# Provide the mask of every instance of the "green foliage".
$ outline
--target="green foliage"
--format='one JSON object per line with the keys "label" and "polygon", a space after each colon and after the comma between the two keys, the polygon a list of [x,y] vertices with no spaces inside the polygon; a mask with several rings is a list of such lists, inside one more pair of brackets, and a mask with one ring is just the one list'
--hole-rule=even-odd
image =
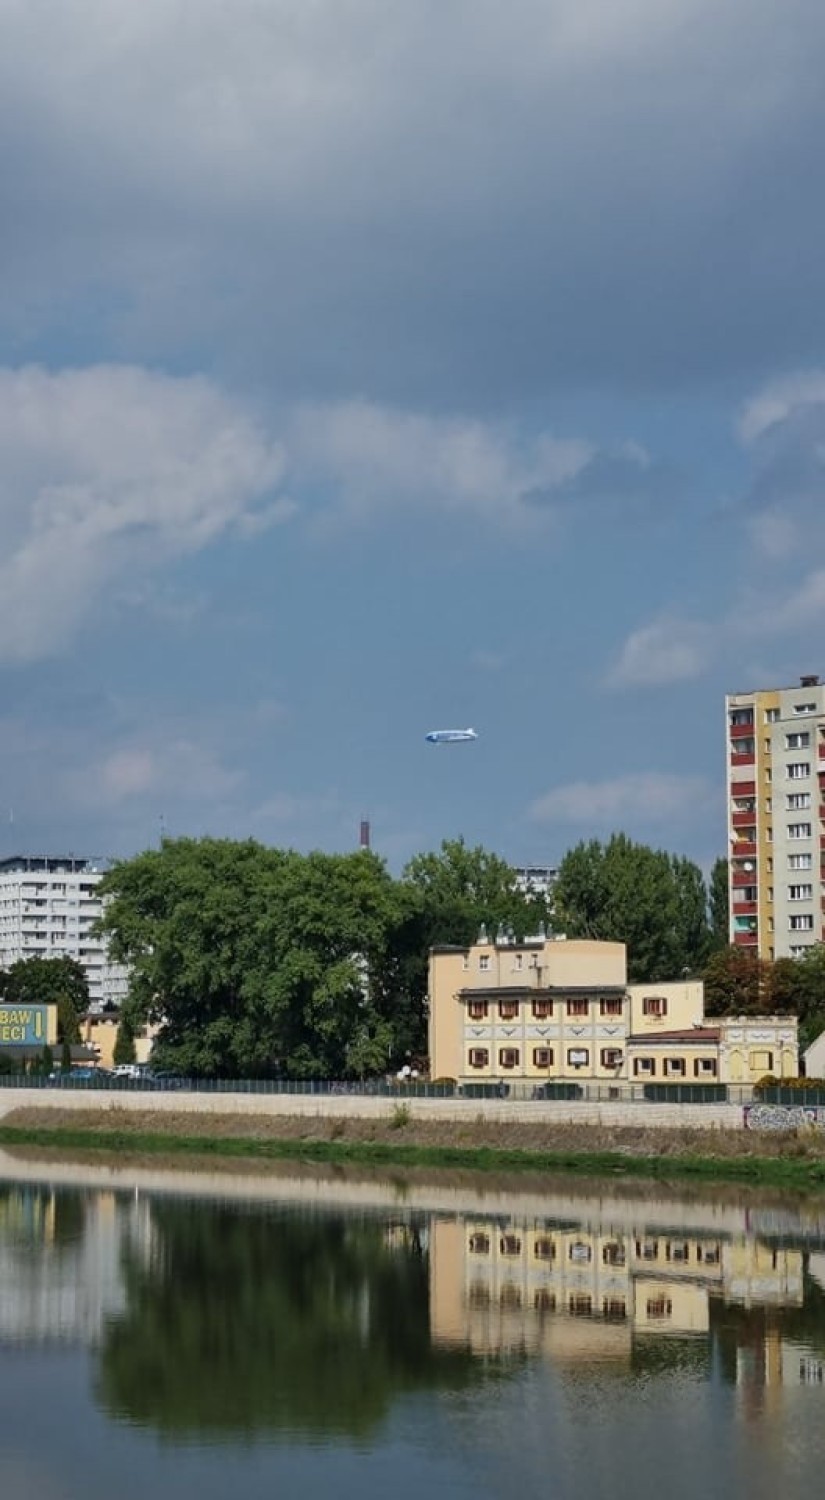
{"label": "green foliage", "polygon": [[710,922],[711,943],[714,950],[726,947],[729,942],[729,878],[728,859],[721,857],[715,861],[711,870],[709,890]]}
{"label": "green foliage", "polygon": [[71,1047],[69,1041],[64,1039],[61,1049],[61,1068],[63,1072],[67,1073],[71,1071],[72,1062],[71,1059]]}
{"label": "green foliage", "polygon": [[558,924],[569,936],[627,943],[630,982],[667,980],[698,972],[707,958],[710,940],[705,883],[699,868],[692,861],[638,844],[619,833],[604,844],[597,840],[579,844],[562,859],[554,895]]}
{"label": "green foliage", "polygon": [[368,851],[339,856],[268,849],[255,842],[180,839],[114,867],[100,887],[109,900],[101,925],[110,938],[113,957],[131,965],[130,1009],[136,1018],[163,1022],[152,1056],[154,1064],[202,1076],[289,1076],[297,1078],[356,1076],[378,1067],[385,1069],[409,1026],[409,1006],[393,961],[392,935],[404,924],[405,902],[381,861]]}
{"label": "green foliage", "polygon": [[113,1052],[113,1060],[116,1065],[130,1064],[136,1062],[135,1028],[130,1014],[127,1008],[121,1015]]}
{"label": "green foliage", "polygon": [[82,966],[70,957],[49,958],[35,958],[16,961],[7,971],[0,973],[0,994],[4,1002],[22,1006],[55,1004],[58,1014],[58,1038],[74,1044],[80,1041],[79,1018],[87,1012],[89,1003],[88,983]]}
{"label": "green foliage", "polygon": [[411,1121],[412,1117],[409,1105],[405,1102],[400,1102],[395,1104],[391,1113],[389,1121],[390,1128],[396,1130],[405,1128]]}

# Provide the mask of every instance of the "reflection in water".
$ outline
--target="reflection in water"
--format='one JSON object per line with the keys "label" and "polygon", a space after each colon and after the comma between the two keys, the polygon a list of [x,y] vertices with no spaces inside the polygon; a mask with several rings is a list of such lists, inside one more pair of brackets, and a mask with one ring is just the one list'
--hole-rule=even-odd
{"label": "reflection in water", "polygon": [[0,1183],[0,1371],[7,1347],[81,1345],[92,1350],[93,1394],[101,1412],[144,1428],[187,1439],[308,1434],[362,1436],[380,1431],[402,1398],[414,1393],[483,1395],[489,1382],[523,1380],[531,1369],[553,1371],[559,1381],[606,1378],[627,1385],[668,1372],[734,1392],[740,1413],[754,1418],[783,1391],[814,1387],[825,1395],[825,1228],[804,1215],[708,1202],[577,1196],[575,1189],[483,1208],[465,1196],[451,1209],[442,1190],[427,1209],[425,1188],[405,1208],[367,1212],[350,1191],[346,1210],[108,1189],[76,1191],[43,1183]]}

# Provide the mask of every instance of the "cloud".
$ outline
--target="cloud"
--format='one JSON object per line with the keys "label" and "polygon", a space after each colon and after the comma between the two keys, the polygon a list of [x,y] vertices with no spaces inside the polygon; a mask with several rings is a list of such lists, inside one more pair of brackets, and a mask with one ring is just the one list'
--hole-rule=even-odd
{"label": "cloud", "polygon": [[32,659],[60,652],[101,593],[115,579],[128,577],[130,588],[138,588],[140,576],[174,557],[199,551],[233,528],[244,530],[262,514],[268,524],[286,518],[269,499],[283,469],[282,452],[244,408],[205,378],[178,378],[131,366],[97,366],[53,372],[39,367],[0,370],[0,449],[3,453],[0,506],[5,545],[0,565],[0,656],[8,661]]}
{"label": "cloud", "polygon": [[119,7],[115,24],[103,0],[6,0],[0,63],[0,166],[4,182],[4,276],[0,313],[26,348],[68,321],[106,336],[113,357],[125,343],[150,360],[205,347],[282,390],[368,391],[391,403],[540,395],[557,383],[592,379],[659,390],[702,376],[808,359],[823,337],[822,198],[815,190],[825,112],[821,78],[825,15],[816,0],[626,0],[618,13],[614,0],[459,0],[388,6],[385,1],[200,0],[196,8],[163,0]]}
{"label": "cloud", "polygon": [[592,451],[576,471],[569,474],[546,495],[540,491],[527,497],[533,503],[542,504],[546,499],[555,504],[562,502],[583,505],[601,505],[605,504],[674,501],[681,493],[682,483],[680,477],[667,465],[655,461],[643,446],[627,441],[618,448]]}
{"label": "cloud", "polygon": [[575,439],[558,439],[543,433],[530,442],[508,430],[481,421],[389,408],[373,402],[360,400],[299,407],[289,418],[286,434],[291,470],[305,483],[320,485],[332,493],[334,506],[356,520],[401,508],[430,506],[499,521],[526,515],[522,503],[535,489],[552,490],[576,473],[591,456],[590,445]]}
{"label": "cloud", "polygon": [[[175,803],[223,803],[237,792],[245,779],[241,771],[227,768],[211,748],[187,739],[174,739],[123,746],[105,754],[86,769],[87,791],[95,800],[114,807],[133,799],[153,799],[155,804],[170,800]],[[83,787],[76,788],[79,800],[83,798]]]}
{"label": "cloud", "polygon": [[811,408],[825,408],[825,371],[810,370],[787,374],[769,383],[747,401],[739,418],[738,429],[742,441],[750,445],[793,417]]}
{"label": "cloud", "polygon": [[634,631],[628,636],[608,677],[608,684],[615,688],[631,686],[651,687],[688,680],[700,676],[709,664],[713,643],[713,632],[710,626],[694,621],[669,617],[662,617]]}
{"label": "cloud", "polygon": [[642,825],[691,821],[699,809],[707,808],[714,795],[709,783],[703,777],[650,771],[629,774],[602,781],[576,781],[555,788],[533,802],[528,815],[536,821],[544,823],[578,823],[586,829],[637,821]]}

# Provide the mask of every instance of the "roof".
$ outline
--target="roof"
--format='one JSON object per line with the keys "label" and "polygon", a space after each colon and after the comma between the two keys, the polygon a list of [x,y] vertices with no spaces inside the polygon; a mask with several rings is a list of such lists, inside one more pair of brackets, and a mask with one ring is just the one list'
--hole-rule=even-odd
{"label": "roof", "polygon": [[664,1044],[671,1045],[675,1043],[688,1044],[717,1044],[720,1039],[720,1032],[718,1028],[697,1026],[681,1030],[630,1035],[627,1040],[629,1045],[653,1045]]}
{"label": "roof", "polygon": [[626,993],[626,986],[605,984],[584,986],[568,985],[545,985],[505,984],[473,987],[463,987],[457,992],[462,997],[490,999],[528,997],[547,999],[560,999],[568,996],[598,998],[602,996],[615,996],[624,997]]}

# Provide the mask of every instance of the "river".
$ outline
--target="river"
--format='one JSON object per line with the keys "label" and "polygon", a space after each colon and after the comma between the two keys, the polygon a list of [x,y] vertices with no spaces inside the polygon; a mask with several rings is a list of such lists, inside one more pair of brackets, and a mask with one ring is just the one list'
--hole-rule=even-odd
{"label": "river", "polygon": [[825,1459],[825,1199],[721,1189],[602,1185],[570,1179],[473,1179],[222,1166],[193,1169],[0,1151],[0,1492],[5,1500],[225,1500],[289,1497],[551,1497],[555,1500],[804,1496],[820,1492]]}

